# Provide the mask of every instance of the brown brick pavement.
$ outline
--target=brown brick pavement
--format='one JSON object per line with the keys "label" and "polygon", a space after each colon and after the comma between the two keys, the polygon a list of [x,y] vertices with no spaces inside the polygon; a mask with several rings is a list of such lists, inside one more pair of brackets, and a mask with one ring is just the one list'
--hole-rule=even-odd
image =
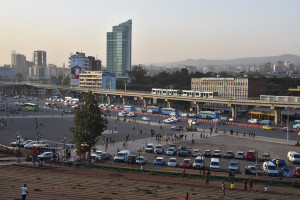
{"label": "brown brick pavement", "polygon": [[[261,191],[263,185],[254,185],[254,189],[258,192],[247,192],[239,189],[232,191],[228,189],[225,198],[222,194],[220,181],[211,182],[209,187],[204,187],[204,180],[197,180],[193,179],[182,181],[182,178],[174,178],[170,177],[131,173],[122,173],[97,169],[72,168],[66,167],[54,167],[40,168],[24,166],[0,166],[1,179],[0,194],[0,199],[6,200],[11,199],[20,199],[21,195],[21,188],[24,183],[27,184],[29,191],[28,199],[48,200],[61,199],[74,200],[107,199],[144,199],[183,199],[186,192],[190,192],[190,199],[256,199],[299,199],[300,189],[279,187],[270,187],[270,192],[267,194]],[[242,187],[238,184],[238,188]],[[229,187],[229,182],[226,186]]]}

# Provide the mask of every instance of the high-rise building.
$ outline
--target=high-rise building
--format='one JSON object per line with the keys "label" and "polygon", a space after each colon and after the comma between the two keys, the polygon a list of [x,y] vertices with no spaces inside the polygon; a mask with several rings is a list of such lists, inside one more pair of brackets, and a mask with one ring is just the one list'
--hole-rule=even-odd
{"label": "high-rise building", "polygon": [[11,68],[17,68],[17,73],[19,73],[23,75],[23,76],[27,76],[28,74],[28,70],[26,66],[26,56],[22,55],[23,54],[19,54],[15,51],[12,51],[11,56]]}
{"label": "high-rise building", "polygon": [[39,51],[34,51],[33,56],[33,66],[30,71],[30,75],[33,76],[35,76],[35,78],[46,78],[46,69],[47,65],[46,58],[46,53],[47,52],[38,50]]}
{"label": "high-rise building", "polygon": [[86,57],[89,59],[89,70],[92,71],[100,71],[101,69],[101,60],[96,60],[95,57],[91,56]]}
{"label": "high-rise building", "polygon": [[112,32],[107,32],[107,64],[106,66],[108,71],[115,73],[117,76],[117,78],[123,78],[127,77],[127,71],[131,71],[131,54],[132,32],[132,21],[131,19],[127,21],[118,25],[119,26],[113,26],[113,28]]}

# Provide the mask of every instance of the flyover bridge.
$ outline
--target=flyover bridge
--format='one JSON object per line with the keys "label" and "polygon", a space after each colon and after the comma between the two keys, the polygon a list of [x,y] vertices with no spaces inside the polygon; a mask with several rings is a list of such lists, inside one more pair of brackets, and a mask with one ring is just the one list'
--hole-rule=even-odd
{"label": "flyover bridge", "polygon": [[189,102],[193,102],[199,112],[201,104],[207,103],[211,103],[224,104],[229,106],[232,110],[232,117],[235,118],[235,105],[254,106],[261,106],[268,107],[274,111],[275,125],[278,121],[278,112],[286,108],[300,108],[300,102],[277,102],[265,100],[240,99],[213,98],[206,98],[178,96],[155,95],[150,92],[131,91],[117,90],[109,90],[95,89],[68,87],[56,85],[39,84],[35,84],[28,82],[11,83],[5,82],[1,82],[0,87],[31,87],[37,89],[48,89],[46,90],[58,89],[61,91],[66,91],[78,93],[86,93],[90,91],[97,96],[98,95],[103,95],[107,96],[108,102],[110,104],[112,96],[120,96],[123,100],[124,105],[127,97],[138,97],[143,100],[144,106],[148,105],[146,101],[150,102],[154,99],[159,99],[163,100],[167,102],[169,107],[171,107],[171,101]]}

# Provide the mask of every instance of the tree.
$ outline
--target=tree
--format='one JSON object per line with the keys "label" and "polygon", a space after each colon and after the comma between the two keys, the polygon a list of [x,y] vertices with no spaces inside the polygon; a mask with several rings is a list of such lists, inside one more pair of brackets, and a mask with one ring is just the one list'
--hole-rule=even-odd
{"label": "tree", "polygon": [[68,75],[67,77],[63,79],[63,85],[68,85],[66,86],[70,85],[70,76]]}
{"label": "tree", "polygon": [[147,78],[146,76],[147,72],[141,65],[137,66],[133,66],[132,70],[130,71],[128,71],[128,75],[130,80],[130,82],[135,83],[137,83],[142,84],[146,82]]}
{"label": "tree", "polygon": [[98,141],[102,133],[107,127],[107,119],[103,115],[102,111],[98,108],[98,104],[94,95],[90,90],[85,97],[83,103],[79,104],[76,110],[74,118],[74,127],[71,127],[70,130],[73,133],[74,141],[79,152],[84,153],[88,152],[88,159],[90,162],[90,155],[92,149]]}

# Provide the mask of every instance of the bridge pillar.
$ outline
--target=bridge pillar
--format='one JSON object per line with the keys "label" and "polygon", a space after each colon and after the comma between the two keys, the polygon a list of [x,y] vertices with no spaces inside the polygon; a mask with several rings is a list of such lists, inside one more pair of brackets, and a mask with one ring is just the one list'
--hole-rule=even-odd
{"label": "bridge pillar", "polygon": [[107,100],[108,104],[111,104],[111,98],[108,94],[107,96]]}
{"label": "bridge pillar", "polygon": [[126,105],[126,97],[123,96],[122,98],[123,102],[123,105]]}
{"label": "bridge pillar", "polygon": [[196,113],[199,114],[200,114],[200,111],[202,107],[202,104],[198,102],[193,103],[195,104],[196,108]]}
{"label": "bridge pillar", "polygon": [[143,102],[144,108],[148,107],[147,106],[147,102],[145,98],[144,97]]}
{"label": "bridge pillar", "polygon": [[232,113],[232,118],[235,119],[236,119],[236,109],[234,105],[230,104],[227,106],[230,107],[232,112],[231,115]]}

